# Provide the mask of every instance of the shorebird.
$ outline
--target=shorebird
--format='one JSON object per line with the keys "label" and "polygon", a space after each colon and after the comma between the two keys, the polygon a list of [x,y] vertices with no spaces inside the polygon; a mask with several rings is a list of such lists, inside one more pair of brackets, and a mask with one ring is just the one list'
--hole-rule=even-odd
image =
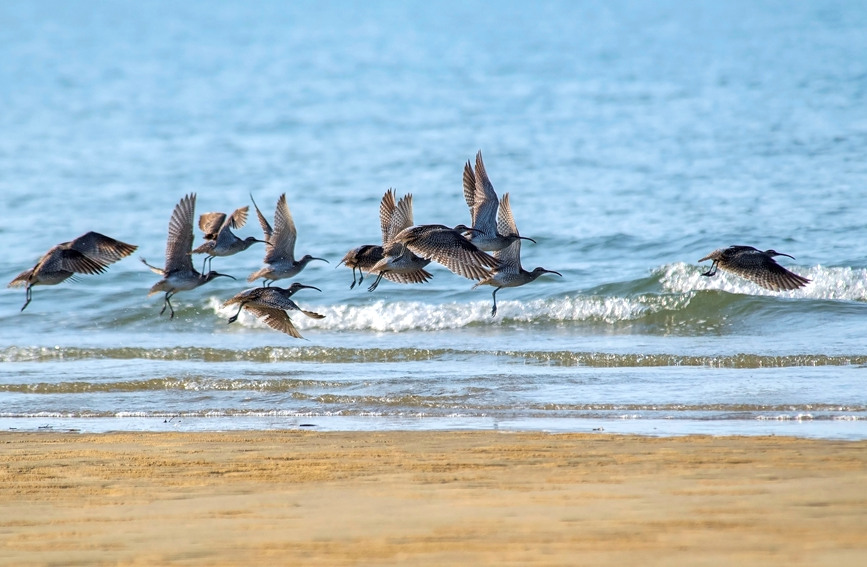
{"label": "shorebird", "polygon": [[196,195],[192,193],[185,196],[175,207],[169,222],[165,265],[163,269],[148,264],[144,257],[140,260],[153,271],[163,277],[149,290],[148,297],[160,291],[165,291],[164,305],[160,312],[162,316],[167,306],[170,310],[170,318],[174,318],[174,311],[170,301],[174,294],[179,291],[191,290],[207,283],[216,277],[223,276],[235,279],[231,276],[213,271],[203,274],[196,271],[192,264],[191,254],[193,239],[193,224]]}
{"label": "shorebird", "polygon": [[[396,251],[394,255],[387,257],[386,250],[390,248],[393,236],[412,224],[412,195],[403,196],[398,204],[395,200],[395,190],[389,189],[384,195],[380,203],[380,222],[383,245],[366,244],[355,248],[347,253],[338,265],[344,264],[353,270],[353,280],[350,289],[363,281],[365,272],[377,274],[377,280],[368,291],[373,291],[383,277],[395,283],[424,283],[433,276],[423,268],[430,262],[417,257],[410,252]],[[359,278],[355,275],[356,268],[359,272]]]}
{"label": "shorebird", "polygon": [[266,248],[264,260],[265,266],[259,270],[249,275],[247,281],[252,282],[259,278],[263,278],[263,286],[269,286],[271,281],[296,276],[311,260],[320,260],[328,263],[326,259],[306,255],[295,261],[294,251],[297,233],[284,193],[278,199],[275,211],[273,229],[259,209],[254,200],[254,205],[265,236]]}
{"label": "shorebird", "polygon": [[484,251],[496,251],[504,249],[515,241],[521,239],[536,242],[532,238],[522,237],[516,232],[504,232],[505,228],[498,225],[497,217],[498,211],[498,199],[495,191],[488,177],[482,158],[481,150],[476,154],[476,166],[475,173],[469,160],[465,164],[463,175],[463,191],[466,202],[470,210],[473,230],[467,236],[468,240]]}
{"label": "shorebird", "polygon": [[[490,285],[496,287],[492,293],[493,300],[492,317],[496,315],[497,311],[496,294],[503,287],[517,287],[533,281],[543,274],[552,273],[562,277],[562,273],[537,266],[533,271],[524,270],[521,265],[520,256],[521,241],[516,238],[504,249],[494,252],[494,256],[500,263],[489,276],[474,285],[473,289],[481,285]],[[508,192],[500,199],[499,212],[498,231],[503,234],[512,234],[517,235],[518,231],[511,211]]]}
{"label": "shorebird", "polygon": [[290,297],[299,290],[306,288],[320,290],[313,286],[305,285],[295,282],[288,288],[280,288],[275,286],[252,288],[239,293],[224,303],[224,307],[235,304],[239,305],[238,312],[228,320],[229,325],[236,321],[242,309],[246,308],[257,317],[261,317],[266,324],[274,329],[285,333],[296,338],[303,338],[291,321],[287,311],[296,310],[312,318],[319,319],[325,318],[321,314],[301,309]]}
{"label": "shorebird", "polygon": [[[462,235],[465,231],[475,232],[476,230],[461,224],[452,228],[444,225],[430,224],[409,226],[398,233],[391,239],[391,243],[386,251],[386,256],[381,263],[404,254],[408,251],[423,259],[436,261],[454,273],[470,279],[480,280],[490,276],[490,270],[500,265],[498,260],[489,254],[479,249]],[[368,289],[373,291],[380,278]],[[376,272],[380,266],[375,266],[370,272]]]}
{"label": "shorebird", "polygon": [[774,260],[774,256],[784,256],[794,259],[794,257],[774,250],[762,251],[750,246],[737,245],[713,251],[698,261],[713,260],[711,268],[701,275],[709,277],[715,275],[718,268],[728,271],[751,281],[767,289],[775,291],[798,289],[811,281],[782,267]]}
{"label": "shorebird", "polygon": [[[365,244],[348,251],[347,253],[336,266],[345,265],[352,269],[353,281],[350,286],[350,290],[354,288],[356,284],[361,284],[364,278],[364,273],[369,272],[372,267],[384,257],[383,247],[380,245]],[[356,277],[356,269],[359,273]]]}
{"label": "shorebird", "polygon": [[230,216],[220,212],[212,212],[199,215],[199,227],[204,233],[205,242],[191,251],[195,254],[206,253],[202,271],[204,273],[206,263],[210,267],[212,259],[218,256],[223,257],[233,255],[247,249],[256,242],[266,242],[251,236],[243,239],[235,235],[231,229],[242,228],[246,223],[249,206],[236,209]]}
{"label": "shorebird", "polygon": [[129,255],[136,250],[137,246],[125,243],[96,232],[90,231],[70,241],[56,245],[41,257],[34,267],[19,274],[9,283],[8,287],[26,286],[26,300],[20,311],[22,311],[31,303],[33,285],[56,285],[71,277],[76,273],[85,274],[101,274],[111,264]]}

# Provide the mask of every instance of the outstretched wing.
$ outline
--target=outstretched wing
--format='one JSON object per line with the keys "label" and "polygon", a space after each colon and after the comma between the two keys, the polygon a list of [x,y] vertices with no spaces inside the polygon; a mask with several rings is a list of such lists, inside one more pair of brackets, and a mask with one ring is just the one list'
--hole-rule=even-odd
{"label": "outstretched wing", "polygon": [[166,248],[166,260],[165,269],[166,273],[177,270],[193,270],[191,253],[193,240],[193,228],[196,193],[191,193],[182,198],[173,211],[169,224]]}
{"label": "outstretched wing", "polygon": [[285,259],[294,260],[294,252],[297,233],[295,225],[284,193],[279,197],[275,211],[274,225],[274,229],[268,241],[270,245],[266,251],[265,262],[270,263],[285,258]]}
{"label": "outstretched wing", "polygon": [[100,265],[106,266],[119,260],[133,253],[138,247],[135,245],[128,244],[96,232],[90,231],[76,238],[69,243],[69,248],[78,251]]}

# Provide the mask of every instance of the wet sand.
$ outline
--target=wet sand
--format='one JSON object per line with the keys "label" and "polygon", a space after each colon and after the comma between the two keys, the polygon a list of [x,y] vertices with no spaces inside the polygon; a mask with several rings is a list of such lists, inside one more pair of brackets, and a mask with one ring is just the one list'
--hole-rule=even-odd
{"label": "wet sand", "polygon": [[7,565],[85,564],[196,565],[235,564],[370,565],[861,565],[867,564],[867,443],[773,437],[708,437],[650,438],[614,435],[477,432],[274,432],[61,434],[57,433],[1,433],[0,443],[0,563]]}

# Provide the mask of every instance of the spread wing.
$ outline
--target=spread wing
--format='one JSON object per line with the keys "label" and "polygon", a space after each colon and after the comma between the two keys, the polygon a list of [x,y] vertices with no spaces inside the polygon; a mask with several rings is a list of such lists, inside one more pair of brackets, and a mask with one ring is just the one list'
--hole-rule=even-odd
{"label": "spread wing", "polygon": [[196,193],[191,193],[182,198],[173,211],[169,224],[168,235],[166,247],[166,260],[165,269],[166,273],[177,270],[193,270],[191,253],[193,240],[193,227]]}
{"label": "spread wing", "polygon": [[271,263],[277,260],[284,259],[294,260],[294,252],[297,232],[284,192],[278,200],[275,212],[274,229],[268,241],[270,245],[266,250],[265,263]]}
{"label": "spread wing", "polygon": [[119,260],[133,253],[137,248],[137,246],[122,242],[99,233],[91,231],[84,234],[78,237],[69,243],[69,248],[78,251],[100,265],[106,266]]}

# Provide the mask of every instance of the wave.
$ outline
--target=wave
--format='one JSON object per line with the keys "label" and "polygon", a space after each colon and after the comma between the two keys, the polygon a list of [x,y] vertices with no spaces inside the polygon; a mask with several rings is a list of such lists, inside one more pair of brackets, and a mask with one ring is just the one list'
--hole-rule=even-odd
{"label": "wave", "polygon": [[[314,328],[335,331],[399,332],[413,330],[431,331],[454,329],[484,324],[523,323],[548,324],[588,323],[613,324],[629,322],[671,326],[697,324],[707,327],[728,314],[736,315],[740,307],[755,308],[769,303],[755,303],[752,298],[763,300],[814,300],[806,308],[814,308],[817,302],[867,302],[867,269],[816,266],[799,271],[813,281],[802,289],[785,292],[772,292],[731,274],[721,272],[714,278],[702,277],[702,267],[683,263],[660,266],[644,278],[607,284],[585,291],[562,293],[549,297],[531,299],[509,298],[513,295],[532,292],[505,290],[498,297],[498,318],[490,317],[491,299],[486,293],[483,300],[465,302],[453,301],[438,304],[424,301],[389,300],[379,299],[362,304],[323,305],[314,307],[325,319],[315,320],[298,315],[292,320],[301,330]],[[239,323],[247,328],[266,328],[248,312],[242,312]],[[219,299],[211,298],[208,307],[220,317],[228,317],[234,310],[221,307]]]}
{"label": "wave", "polygon": [[[438,348],[354,348],[305,346],[301,347],[264,347],[248,349],[231,349],[199,347],[152,348],[136,347],[102,348],[58,347],[10,347],[0,350],[0,361],[8,363],[36,363],[109,359],[124,360],[195,361],[210,363],[253,362],[263,363],[282,362],[302,362],[344,364],[365,363],[397,363],[463,359],[483,356],[528,364],[561,367],[694,367],[743,369],[836,366],[867,366],[867,354],[833,355],[810,353],[782,355],[763,355],[743,353],[728,355],[703,355],[553,351],[500,349],[494,350]],[[130,383],[153,384],[161,389],[177,382],[173,379],[159,379]],[[211,381],[216,384],[248,384],[248,381]],[[0,391],[8,391],[13,385],[0,383]]]}

